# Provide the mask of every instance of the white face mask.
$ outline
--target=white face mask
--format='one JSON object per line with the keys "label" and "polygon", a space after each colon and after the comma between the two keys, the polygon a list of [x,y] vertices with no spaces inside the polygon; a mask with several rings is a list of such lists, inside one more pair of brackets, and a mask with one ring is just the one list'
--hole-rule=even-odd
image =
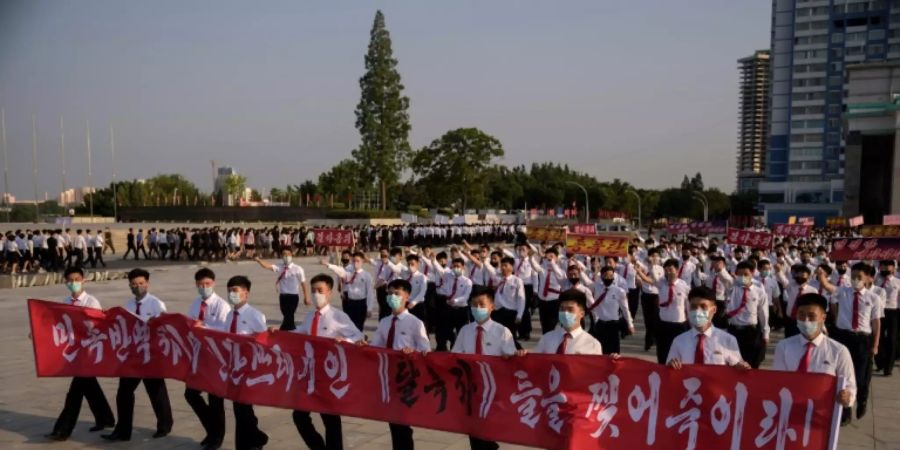
{"label": "white face mask", "polygon": [[228,296],[228,301],[231,306],[237,305],[241,302],[241,298],[240,293],[231,291],[229,291]]}
{"label": "white face mask", "polygon": [[853,279],[852,281],[853,287],[856,291],[860,291],[864,289],[865,287],[865,283],[866,282],[861,279]]}
{"label": "white face mask", "polygon": [[329,303],[327,295],[322,293],[313,293],[313,297],[317,308],[321,308],[328,304]]}
{"label": "white face mask", "polygon": [[285,265],[290,265],[292,262],[292,256],[288,255],[287,256],[283,256],[283,258],[282,258]]}
{"label": "white face mask", "polygon": [[797,325],[799,332],[805,337],[809,339],[816,335],[819,329],[819,323],[815,321],[804,321],[798,320]]}

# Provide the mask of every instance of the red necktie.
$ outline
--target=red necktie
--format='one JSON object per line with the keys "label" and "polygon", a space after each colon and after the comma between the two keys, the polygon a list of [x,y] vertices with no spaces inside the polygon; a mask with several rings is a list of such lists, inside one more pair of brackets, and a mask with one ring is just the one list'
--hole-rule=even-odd
{"label": "red necktie", "polygon": [[453,285],[449,299],[452,301],[455,297],[456,291],[457,293],[458,279],[454,277]]}
{"label": "red necktie", "polygon": [[683,262],[678,272],[678,278],[681,278],[682,276],[683,271],[687,261],[685,260],[684,264]]}
{"label": "red necktie", "polygon": [[714,277],[712,285],[712,289],[714,293],[715,296],[718,297],[717,290],[717,286],[718,276],[716,275],[714,275]]}
{"label": "red necktie", "polygon": [[201,299],[199,314],[198,319],[199,321],[203,321],[205,317],[205,314],[207,309],[207,305],[204,300],[203,302]]}
{"label": "red necktie", "polygon": [[545,273],[545,281],[543,289],[543,298],[546,299],[548,295],[549,291],[550,282],[551,274],[550,269],[548,263],[548,267]]}
{"label": "red necktie", "polygon": [[747,300],[747,296],[749,287],[744,286],[741,301],[739,307],[731,312],[727,313],[727,317],[730,318],[734,317],[740,313],[741,311],[745,309]]}
{"label": "red necktie", "polygon": [[77,299],[76,297],[72,297],[70,300],[70,305],[75,305],[77,301]]}
{"label": "red necktie", "polygon": [[887,283],[889,278],[885,277],[882,282],[881,286],[882,288],[886,288]]}
{"label": "red necktie", "polygon": [[694,360],[694,364],[701,365],[705,365],[705,351],[704,353],[705,345],[704,347],[706,335],[703,332],[698,335],[698,340],[695,352]]}
{"label": "red necktie", "polygon": [[477,267],[473,262],[470,272],[469,277],[470,279],[474,279],[474,273]]}
{"label": "red necktie", "polygon": [[591,306],[588,311],[592,311],[600,305],[605,299],[608,293],[608,286],[604,291],[596,300]]}
{"label": "red necktie", "polygon": [[797,368],[797,373],[807,373],[809,370],[809,365],[811,361],[812,353],[815,345],[811,342],[807,342],[806,347],[806,351],[804,357],[800,361]]}
{"label": "red necktie", "polygon": [[481,325],[477,326],[477,331],[475,343],[475,355],[479,355],[483,354],[483,337],[484,329]]}
{"label": "red necktie", "polygon": [[564,336],[563,340],[562,341],[559,345],[557,349],[556,354],[560,354],[561,355],[566,354],[567,344],[567,343],[571,338],[572,340],[572,336],[571,334],[567,332]]}
{"label": "red necktie", "polygon": [[140,311],[141,304],[140,302],[136,302],[136,308],[135,315],[140,316],[141,312]]}
{"label": "red necktie", "polygon": [[791,309],[790,317],[796,321],[798,306],[798,301],[803,292],[802,285],[798,285],[798,291]]}
{"label": "red necktie", "polygon": [[857,290],[854,294],[852,313],[852,326],[853,332],[857,330],[859,326],[859,310],[860,294]]}
{"label": "red necktie", "polygon": [[623,272],[623,278],[627,279],[627,278],[629,271],[629,267],[626,265]]}
{"label": "red necktie", "polygon": [[674,283],[669,282],[668,287],[667,301],[666,302],[659,305],[659,307],[667,307],[672,303],[674,294]]}
{"label": "red necktie", "polygon": [[237,325],[239,314],[237,310],[234,310],[233,313],[232,321],[230,327],[230,333],[235,334],[237,330]]}
{"label": "red necktie", "polygon": [[277,279],[275,285],[276,283],[276,287],[285,277],[288,271],[289,267],[290,266],[285,266],[284,270],[282,272]]}
{"label": "red necktie", "polygon": [[359,272],[357,271],[355,271],[349,281],[346,282],[349,288],[350,285],[352,285],[356,278]]}
{"label": "red necktie", "polygon": [[319,311],[316,311],[311,325],[310,334],[312,336],[317,336],[318,334],[318,327],[321,314]]}
{"label": "red necktie", "polygon": [[387,339],[387,343],[386,347],[393,350],[395,331],[395,327],[398,319],[397,316],[394,316],[388,333]]}

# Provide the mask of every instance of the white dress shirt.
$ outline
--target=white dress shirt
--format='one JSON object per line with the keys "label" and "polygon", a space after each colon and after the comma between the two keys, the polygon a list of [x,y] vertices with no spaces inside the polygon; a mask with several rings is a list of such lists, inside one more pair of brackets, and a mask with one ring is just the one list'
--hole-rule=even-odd
{"label": "white dress shirt", "polygon": [[476,354],[475,345],[479,327],[483,328],[482,339],[482,354],[492,356],[507,356],[515,354],[516,349],[512,334],[509,329],[490,319],[488,319],[485,323],[480,325],[476,322],[471,322],[465,325],[460,331],[452,348],[452,353]]}
{"label": "white dress shirt", "polygon": [[696,273],[696,280],[701,284],[713,290],[717,301],[724,301],[733,287],[734,279],[730,273],[726,270],[722,270],[721,272],[714,272],[710,274],[698,271]]}
{"label": "white dress shirt", "polygon": [[635,269],[633,264],[629,262],[625,262],[625,263],[617,265],[615,270],[617,275],[625,280],[626,288],[628,290],[636,288],[636,280]]}
{"label": "white dress shirt", "polygon": [[397,320],[395,326],[394,335],[393,350],[401,350],[405,348],[410,348],[416,351],[422,352],[426,352],[430,351],[430,342],[427,336],[424,323],[406,310],[397,315],[392,314],[380,320],[370,345],[377,347],[387,347],[390,329],[395,317]]}
{"label": "white dress shirt", "polygon": [[[844,388],[851,392],[851,406],[855,401],[857,388],[852,360],[848,349],[842,344],[828,337],[822,332],[812,342],[814,346],[808,366],[808,373],[823,373],[844,378]],[[776,345],[773,366],[773,370],[796,371],[806,354],[808,340],[802,334],[783,339]]]}
{"label": "white dress shirt", "polygon": [[608,287],[601,282],[594,285],[594,290],[592,294],[588,299],[588,310],[592,315],[596,321],[615,321],[619,319],[620,312],[625,319],[629,328],[633,328],[633,323],[628,306],[627,296],[625,291],[620,287],[613,284]]}
{"label": "white dress shirt", "polygon": [[341,278],[342,287],[347,293],[348,299],[353,300],[367,300],[367,310],[374,311],[377,307],[377,299],[372,275],[361,268],[349,274],[345,268],[331,264],[327,264],[328,269],[335,273]]}
{"label": "white dress shirt", "polygon": [[[750,326],[761,325],[764,339],[769,340],[770,328],[768,322],[768,297],[762,287],[754,284],[747,287],[735,285],[729,298],[726,304],[726,314],[729,324],[737,326]],[[746,299],[743,309],[741,306],[745,291],[746,289]]]}
{"label": "white dress shirt", "polygon": [[126,302],[125,309],[135,315],[137,308],[137,304],[140,303],[140,313],[138,317],[145,322],[166,312],[166,308],[164,303],[160,299],[149,293],[147,293],[138,303],[135,298],[131,298]]}
{"label": "white dress shirt", "polygon": [[464,275],[457,277],[451,270],[444,274],[442,282],[437,288],[437,294],[447,297],[452,302],[451,307],[459,308],[468,306],[468,300],[472,290],[472,281]]}
{"label": "white dress shirt", "polygon": [[[659,264],[650,266],[647,272],[648,277],[654,280],[664,279],[665,275],[664,268]],[[656,283],[642,283],[642,291],[647,294],[658,294],[660,293]]]}
{"label": "white dress shirt", "polygon": [[285,270],[285,266],[282,264],[272,264],[272,271],[278,275],[277,282],[277,292],[281,294],[292,294],[299,295],[300,291],[300,284],[306,281],[304,270],[298,265],[291,263]]}
{"label": "white dress shirt", "polygon": [[76,306],[99,310],[102,310],[102,307],[99,301],[93,296],[89,294],[82,290],[81,294],[77,296],[71,295],[63,299],[62,302],[66,304]]}
{"label": "white dress shirt", "polygon": [[565,354],[570,355],[576,354],[581,355],[602,355],[602,348],[600,342],[580,327],[568,333],[563,327],[558,327],[543,335],[531,353],[548,354],[556,354],[559,347],[566,335],[570,333],[571,337],[566,346]]}
{"label": "white dress shirt", "polygon": [[775,301],[779,300],[781,292],[781,288],[774,276],[770,275],[766,277],[762,277],[761,275],[757,278],[767,297],[769,306],[775,305]]}
{"label": "white dress shirt", "polygon": [[198,296],[193,302],[188,311],[188,318],[195,320],[199,320],[201,307],[201,303],[206,303],[206,308],[203,320],[204,327],[221,331],[227,331],[226,326],[228,324],[227,319],[228,315],[232,308],[230,304],[215,293],[208,298],[204,299]]}
{"label": "white dress shirt", "polygon": [[510,275],[504,278],[500,277],[495,279],[494,283],[496,287],[495,296],[495,305],[500,308],[516,311],[516,315],[517,319],[521,319],[524,313],[526,300],[525,297],[525,284],[523,280],[514,275]]}
{"label": "white dress shirt", "polygon": [[332,338],[341,338],[353,342],[357,342],[364,339],[364,335],[353,323],[347,314],[341,310],[334,308],[329,305],[325,305],[322,309],[308,311],[302,323],[294,332],[301,334],[312,335],[311,327],[315,319],[316,313],[320,314],[317,326],[316,336]]}
{"label": "white dress shirt", "polygon": [[659,314],[660,320],[667,322],[682,323],[686,321],[689,304],[689,300],[688,296],[690,289],[689,285],[682,280],[677,278],[672,282],[673,290],[672,301],[667,305],[669,297],[669,281],[665,279],[657,281],[656,286],[659,293]]}
{"label": "white dress shirt", "polygon": [[886,291],[886,296],[885,309],[898,309],[898,293],[900,293],[900,279],[893,275],[886,278],[879,275],[874,282],[875,285],[882,288]]}
{"label": "white dress shirt", "polygon": [[694,274],[697,270],[696,264],[689,259],[685,261],[682,261],[679,266],[678,273],[678,277],[684,281],[690,286],[694,278]]}
{"label": "white dress shirt", "polygon": [[232,323],[235,319],[235,312],[237,312],[237,323],[235,329],[235,334],[242,335],[254,335],[263,332],[267,330],[266,318],[264,314],[247,303],[242,306],[229,312],[226,319],[226,327],[225,331],[230,332]]}
{"label": "white dress shirt", "polygon": [[819,291],[817,287],[813,286],[808,282],[801,286],[797,284],[793,279],[788,282],[784,282],[787,280],[781,280],[787,286],[784,291],[786,306],[785,316],[796,320],[794,306],[799,295],[810,293],[818,293]]}
{"label": "white dress shirt", "polygon": [[840,329],[870,334],[872,332],[871,325],[871,321],[879,318],[880,313],[878,296],[871,289],[864,289],[859,292],[859,301],[857,313],[858,317],[858,326],[855,330],[852,325],[853,315],[853,308],[856,291],[852,288],[839,288],[832,297],[832,304],[837,304],[837,316],[835,325]]}
{"label": "white dress shirt", "polygon": [[529,261],[536,276],[536,282],[534,286],[535,292],[539,300],[550,301],[557,300],[562,289],[561,280],[566,280],[566,273],[560,268],[558,263],[545,261],[539,265],[532,257]]}
{"label": "white dress shirt", "polygon": [[[729,333],[714,326],[710,326],[702,333],[706,336],[703,346],[704,364],[711,365],[725,365],[732,366],[742,361],[737,339]],[[695,358],[700,332],[694,328],[679,335],[674,339],[667,358],[667,363],[676,358],[684,364],[696,364]]]}

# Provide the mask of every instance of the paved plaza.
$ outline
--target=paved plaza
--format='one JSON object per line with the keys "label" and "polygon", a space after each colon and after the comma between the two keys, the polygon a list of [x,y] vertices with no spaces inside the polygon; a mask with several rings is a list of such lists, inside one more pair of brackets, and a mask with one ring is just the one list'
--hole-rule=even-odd
{"label": "paved plaza", "polygon": [[[60,443],[49,441],[42,436],[49,432],[62,406],[69,378],[36,378],[25,300],[31,298],[59,300],[65,293],[63,285],[0,290],[0,362],[0,449],[73,449],[78,448],[131,449],[199,449],[203,431],[198,421],[183,398],[183,382],[167,380],[175,421],[173,432],[166,438],[155,440],[150,438],[155,428],[155,420],[145,393],[140,388],[136,394],[135,430],[131,443],[106,443],[98,434],[86,431],[94,423],[86,404],[82,407],[81,421],[68,441]],[[877,374],[873,376],[868,416],[841,429],[839,449],[900,449],[900,375],[887,378]],[[196,294],[192,276],[198,266],[185,263],[153,264],[150,291],[165,301],[169,312],[185,313]],[[210,265],[217,274],[220,295],[225,292],[224,285],[229,276],[247,274],[253,282],[251,302],[265,313],[270,325],[279,325],[280,317],[274,286],[275,275],[260,268],[255,262],[246,262]],[[260,428],[270,435],[269,449],[305,448],[287,410],[256,407]],[[390,436],[386,423],[344,416],[345,448],[368,449],[390,449]],[[468,439],[463,435],[417,428],[414,435],[418,449],[468,449]],[[105,308],[122,305],[130,294],[125,280],[86,284],[86,290],[98,297]],[[636,337],[625,339],[622,346],[624,356],[652,360],[652,352],[643,352],[643,329],[639,314]],[[297,258],[297,262],[303,266],[308,278],[324,269],[312,258]],[[101,386],[114,409],[117,379],[101,379]],[[226,402],[228,429],[224,449],[233,449],[233,417],[230,411],[230,402]],[[134,267],[134,262],[115,262],[114,267]],[[367,333],[374,331],[375,319],[367,322]],[[502,444],[501,448],[520,449],[525,447]],[[301,306],[298,317],[302,318],[308,307]],[[533,340],[523,344],[530,349],[537,341]],[[318,415],[313,415],[317,426],[322,430]],[[766,365],[772,361],[771,345]],[[773,333],[774,341],[781,337],[780,333]],[[331,303],[340,305],[336,295]],[[540,328],[535,317],[535,330]]]}

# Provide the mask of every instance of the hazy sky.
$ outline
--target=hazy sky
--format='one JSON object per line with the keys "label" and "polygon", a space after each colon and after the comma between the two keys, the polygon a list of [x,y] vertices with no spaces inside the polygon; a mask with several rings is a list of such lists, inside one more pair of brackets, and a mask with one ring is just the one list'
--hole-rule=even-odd
{"label": "hazy sky", "polygon": [[384,11],[410,104],[412,147],[419,148],[452,128],[475,126],[502,140],[508,165],[550,160],[568,164],[604,180],[618,177],[649,189],[677,185],[684,174],[701,171],[707,184],[731,192],[735,184],[738,89],[737,59],[769,45],[770,1],[672,0],[505,1],[263,1],[234,1],[0,0],[0,105],[6,112],[11,192],[21,199],[32,198],[31,115],[38,117],[38,189],[53,197],[60,191],[59,120],[64,116],[68,187],[87,184],[85,121],[91,120],[94,185],[108,185],[111,173],[108,127],[115,126],[117,179],[146,178],[162,172],[181,172],[205,190],[211,190],[211,158],[248,176],[250,186],[263,190],[315,177],[349,154],[359,142],[354,113],[370,29],[376,8]]}

